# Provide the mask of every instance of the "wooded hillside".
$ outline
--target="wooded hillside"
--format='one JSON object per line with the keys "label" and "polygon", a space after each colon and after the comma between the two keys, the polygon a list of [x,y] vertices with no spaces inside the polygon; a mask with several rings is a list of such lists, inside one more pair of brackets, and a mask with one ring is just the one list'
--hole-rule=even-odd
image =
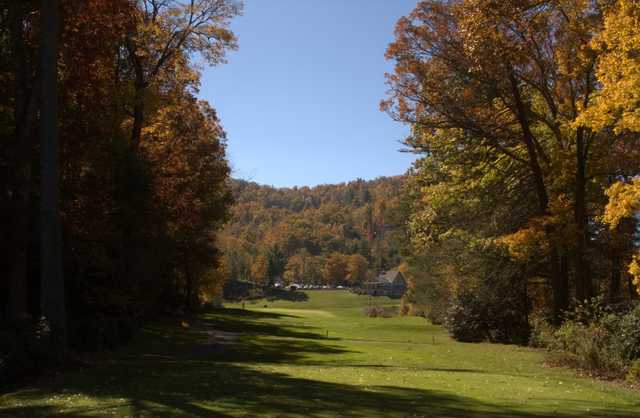
{"label": "wooded hillside", "polygon": [[398,265],[400,258],[398,250],[404,237],[401,210],[401,192],[403,177],[381,177],[372,181],[359,180],[336,185],[322,185],[314,187],[275,188],[241,180],[231,180],[231,187],[235,200],[230,221],[220,236],[220,245],[224,252],[225,266],[229,280],[238,280],[266,284],[281,276],[285,281],[299,283],[356,284],[363,281],[367,276]]}

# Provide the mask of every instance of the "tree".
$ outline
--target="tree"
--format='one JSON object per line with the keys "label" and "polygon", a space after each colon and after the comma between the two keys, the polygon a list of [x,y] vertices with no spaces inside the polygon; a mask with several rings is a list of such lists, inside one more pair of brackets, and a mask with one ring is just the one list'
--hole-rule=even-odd
{"label": "tree", "polygon": [[59,339],[63,351],[66,346],[66,316],[65,293],[62,259],[62,247],[59,211],[59,152],[58,129],[58,90],[57,86],[58,70],[58,45],[59,29],[58,0],[42,0],[41,5],[41,96],[40,119],[41,151],[40,149],[41,163],[40,175],[41,179],[41,221],[40,225],[41,235],[41,261],[42,313],[50,322]]}
{"label": "tree", "polygon": [[140,143],[144,120],[145,96],[148,88],[163,70],[175,71],[173,67],[192,54],[199,53],[212,65],[224,62],[226,49],[235,49],[237,45],[235,36],[228,28],[229,20],[241,13],[241,4],[233,0],[196,0],[184,1],[136,0],[132,16],[132,30],[126,34],[125,43],[127,58],[131,64],[134,74],[134,86],[135,94],[133,106],[133,119],[131,137],[131,145],[135,150]]}
{"label": "tree", "polygon": [[[381,104],[397,120],[412,124],[413,132],[407,143],[418,151],[433,153],[447,146],[456,149],[459,156],[474,155],[477,159],[467,158],[465,162],[479,169],[506,161],[518,170],[513,172],[521,186],[534,193],[536,211],[529,219],[541,227],[548,243],[546,254],[539,254],[548,260],[548,273],[553,290],[556,319],[568,304],[568,271],[565,267],[569,256],[573,257],[575,286],[577,299],[589,298],[593,291],[585,256],[590,238],[588,215],[589,191],[595,196],[597,191],[587,190],[588,164],[594,153],[596,133],[572,125],[578,116],[578,110],[590,101],[596,86],[593,70],[596,54],[590,47],[590,39],[601,18],[600,8],[590,2],[521,1],[514,7],[509,3],[462,0],[452,2],[422,1],[408,17],[400,19],[396,28],[396,41],[389,46],[386,57],[396,60],[395,73],[388,76],[390,98]],[[563,227],[552,222],[554,202],[563,199],[562,193],[573,198],[573,238],[569,247],[558,245],[554,238]]]}
{"label": "tree", "polygon": [[305,261],[302,256],[296,254],[288,259],[287,263],[285,268],[284,275],[285,280],[289,283],[300,283],[304,279],[305,267]]}
{"label": "tree", "polygon": [[33,68],[37,61],[38,47],[37,35],[31,28],[37,25],[37,3],[25,2],[3,2],[3,10],[7,10],[2,21],[2,53],[5,58],[1,66],[3,81],[2,102],[2,122],[3,155],[0,159],[0,167],[3,173],[1,182],[3,190],[0,200],[6,218],[13,221],[6,226],[6,237],[2,264],[7,269],[3,273],[8,278],[7,289],[7,313],[10,318],[22,319],[28,316],[27,301],[28,292],[27,279],[29,268],[29,231],[34,222],[29,216],[32,203],[32,183],[34,179],[32,168],[32,161],[34,157],[34,136],[38,106],[39,81]]}
{"label": "tree", "polygon": [[366,279],[367,274],[368,270],[368,262],[366,258],[359,254],[353,254],[347,257],[347,273],[346,278],[350,285],[357,286],[363,283]]}
{"label": "tree", "polygon": [[325,284],[333,286],[343,284],[347,275],[347,263],[346,256],[337,252],[333,252],[327,256],[322,272],[323,272],[323,277]]}
{"label": "tree", "polygon": [[[16,221],[5,229],[11,245],[4,241],[0,270],[11,279],[1,285],[0,303],[15,317],[40,314],[39,304],[50,319],[53,306],[60,306],[52,289],[62,295],[62,286],[50,283],[52,258],[48,250],[58,246],[54,222],[48,220],[59,212],[65,251],[62,268],[70,319],[95,316],[152,314],[158,310],[199,303],[220,258],[216,234],[226,217],[231,197],[227,185],[229,170],[225,155],[224,133],[211,106],[194,98],[199,76],[184,48],[173,51],[144,90],[147,97],[142,143],[133,150],[130,144],[135,77],[135,70],[127,55],[126,36],[138,32],[135,9],[143,4],[124,0],[61,0],[58,7],[63,23],[59,38],[46,32],[45,3],[40,11],[34,2],[3,2],[0,17],[0,78],[9,83],[2,83],[0,105],[0,199],[2,215]],[[57,161],[49,146],[56,128],[59,132],[59,176],[48,171]],[[151,36],[135,38],[140,51],[155,51]],[[59,39],[56,54],[40,54],[38,35],[46,46]],[[35,223],[33,208],[42,202],[46,219]],[[54,92],[59,97],[58,120],[50,118]],[[42,128],[37,131],[46,140],[39,148],[34,140],[38,114]],[[44,169],[30,171],[40,150]],[[60,178],[59,208],[55,208],[55,183]],[[163,8],[179,3],[154,2]],[[37,65],[39,59],[48,62],[41,70]],[[38,276],[42,263],[42,290]]]}
{"label": "tree", "polygon": [[254,261],[251,267],[251,276],[255,284],[267,285],[268,281],[268,260],[267,256],[262,254],[257,257]]}
{"label": "tree", "polygon": [[[628,142],[635,144],[639,138],[640,130],[640,60],[637,53],[640,42],[640,5],[636,2],[628,0],[618,0],[610,5],[605,14],[603,29],[593,41],[594,46],[603,52],[598,59],[597,75],[602,87],[593,104],[585,109],[578,119],[578,123],[593,129],[605,129],[612,135],[622,136]],[[628,182],[620,181],[613,184],[606,192],[609,201],[605,209],[604,220],[615,234],[622,220],[633,218],[640,208],[640,181],[634,180]],[[635,255],[629,265],[629,272],[634,278],[634,283],[640,293],[640,266]],[[634,154],[625,153],[624,158],[629,160]]]}
{"label": "tree", "polygon": [[618,133],[626,131],[635,132],[640,132],[640,108],[638,104],[640,100],[640,61],[637,55],[637,49],[640,42],[640,5],[634,0],[618,0],[610,3],[605,12],[603,28],[592,41],[592,46],[601,52],[598,58],[596,72],[598,79],[602,85],[602,89],[598,93],[589,107],[584,110],[578,119],[578,122],[593,129],[613,128],[614,132]]}
{"label": "tree", "polygon": [[280,250],[278,246],[274,246],[267,251],[268,265],[268,269],[267,273],[268,279],[268,285],[272,286],[274,281],[277,277],[281,277],[284,273],[286,264],[286,259],[284,255]]}

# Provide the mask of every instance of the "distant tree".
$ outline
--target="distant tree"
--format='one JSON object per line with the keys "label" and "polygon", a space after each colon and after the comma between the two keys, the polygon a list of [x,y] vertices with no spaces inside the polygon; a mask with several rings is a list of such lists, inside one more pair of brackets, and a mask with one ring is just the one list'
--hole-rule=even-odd
{"label": "distant tree", "polygon": [[268,250],[267,254],[268,264],[267,274],[268,280],[268,285],[271,286],[273,285],[275,279],[283,276],[287,260],[282,252],[278,246],[274,246]]}
{"label": "distant tree", "polygon": [[347,256],[337,252],[333,252],[327,256],[323,270],[323,278],[325,283],[332,286],[344,284],[347,274]]}
{"label": "distant tree", "polygon": [[300,255],[296,254],[288,259],[285,270],[284,275],[285,280],[289,283],[300,283],[304,279],[305,267],[305,261]]}
{"label": "distant tree", "polygon": [[262,254],[255,259],[251,267],[251,276],[254,283],[262,285],[267,285],[269,280],[268,273],[268,259],[266,255]]}
{"label": "distant tree", "polygon": [[346,279],[350,285],[355,286],[362,284],[366,280],[368,269],[368,262],[366,258],[359,254],[353,254],[347,257],[347,274]]}

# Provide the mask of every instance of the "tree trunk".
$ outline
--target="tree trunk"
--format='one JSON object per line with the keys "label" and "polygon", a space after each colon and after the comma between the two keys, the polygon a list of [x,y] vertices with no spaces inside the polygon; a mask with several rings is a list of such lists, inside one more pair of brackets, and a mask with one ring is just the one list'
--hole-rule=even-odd
{"label": "tree trunk", "polygon": [[193,279],[190,268],[189,263],[188,257],[186,255],[184,258],[185,288],[185,311],[192,311],[193,305],[193,288],[194,286]]}
{"label": "tree trunk", "polygon": [[24,3],[9,3],[9,17],[14,79],[14,96],[15,100],[14,117],[15,122],[13,143],[9,145],[9,161],[13,160],[13,164],[9,169],[6,199],[5,203],[12,222],[7,224],[9,245],[8,288],[8,318],[19,319],[27,316],[27,288],[28,254],[31,220],[31,192],[33,147],[32,140],[34,120],[37,108],[34,89],[29,74],[32,72],[27,60],[23,26],[25,16]]}
{"label": "tree trunk", "polygon": [[134,109],[133,114],[133,121],[130,146],[134,153],[137,153],[141,140],[141,133],[144,121],[144,98],[146,87],[146,85],[141,74],[137,74],[135,83]]}
{"label": "tree trunk", "polygon": [[627,276],[627,286],[630,300],[635,300],[638,296],[636,288],[633,282],[631,277],[628,273]]}
{"label": "tree trunk", "polygon": [[[544,175],[539,160],[538,152],[527,115],[527,111],[524,103],[514,74],[510,71],[509,78],[513,97],[516,107],[516,115],[522,131],[523,141],[526,147],[529,161],[529,167],[533,176],[534,184],[538,200],[538,212],[539,216],[545,216],[549,214],[549,198],[544,181]],[[553,305],[554,321],[559,322],[561,318],[561,313],[568,307],[568,271],[566,267],[566,260],[552,244],[549,256],[549,264],[550,278],[553,294]],[[549,235],[553,234],[553,229],[549,229],[545,232]]]}
{"label": "tree trunk", "polygon": [[41,115],[40,119],[41,153],[41,267],[42,314],[50,321],[63,353],[66,345],[66,316],[64,283],[62,262],[61,231],[59,213],[59,143],[57,122],[58,118],[57,61],[58,35],[59,31],[58,0],[41,0],[41,42],[40,46],[41,64]]}
{"label": "tree trunk", "polygon": [[567,257],[559,254],[555,248],[552,248],[550,256],[551,280],[553,295],[553,321],[555,324],[559,324],[562,318],[562,314],[568,307],[569,296],[568,279],[568,266]]}
{"label": "tree trunk", "polygon": [[621,265],[621,260],[615,249],[612,249],[610,256],[611,269],[608,295],[608,299],[609,303],[614,303],[618,302],[620,294]]}
{"label": "tree trunk", "polygon": [[577,230],[577,239],[574,257],[574,266],[576,286],[576,298],[581,302],[587,299],[590,299],[593,294],[591,279],[589,272],[589,267],[585,258],[585,254],[588,241],[588,232],[585,191],[586,187],[586,160],[584,138],[584,129],[578,127],[576,137],[576,168],[575,191],[574,219]]}

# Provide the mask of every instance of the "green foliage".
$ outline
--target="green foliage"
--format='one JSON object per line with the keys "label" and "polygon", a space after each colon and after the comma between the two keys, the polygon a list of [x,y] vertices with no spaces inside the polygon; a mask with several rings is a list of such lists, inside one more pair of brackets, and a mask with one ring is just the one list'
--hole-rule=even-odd
{"label": "green foliage", "polygon": [[535,314],[530,320],[531,333],[529,339],[529,345],[533,347],[542,348],[550,347],[554,342],[554,337],[555,328],[549,323],[547,319]]}
{"label": "green foliage", "polygon": [[622,317],[619,324],[619,331],[616,336],[620,349],[621,356],[626,360],[637,361],[640,357],[640,304],[637,304],[634,308]]}
{"label": "green foliage", "polygon": [[630,366],[626,376],[626,380],[634,384],[636,384],[640,383],[640,360],[636,360],[632,362],[631,366]]}
{"label": "green foliage", "polygon": [[616,362],[615,353],[610,351],[609,338],[610,336],[601,323],[594,323],[589,325],[585,325],[577,322],[567,321],[555,332],[555,341],[551,347],[555,352],[555,361],[558,362],[595,373],[616,370],[620,366]]}
{"label": "green foliage", "polygon": [[615,313],[604,307],[601,301],[595,298],[591,301],[577,306],[571,311],[566,314],[567,318],[561,326],[554,330],[549,325],[542,322],[536,324],[535,328],[540,335],[544,332],[543,338],[539,337],[536,341],[544,340],[544,344],[550,351],[549,355],[551,360],[557,363],[564,364],[608,377],[622,377],[634,367],[634,363],[640,358],[640,304],[625,312]]}
{"label": "green foliage", "polygon": [[493,289],[474,288],[476,289],[464,289],[458,292],[448,310],[445,325],[455,340],[470,342],[479,342],[483,341],[507,343],[526,343],[530,332],[523,310],[518,304],[518,294],[512,295],[506,292],[497,292]]}
{"label": "green foliage", "polygon": [[[636,54],[638,10],[637,1],[617,0],[606,2],[587,1],[519,2],[517,8],[507,2],[472,0],[450,1],[427,0],[419,2],[411,13],[397,21],[394,40],[387,49],[387,58],[394,61],[394,72],[387,74],[388,94],[380,106],[395,119],[412,126],[406,144],[422,157],[415,162],[406,182],[408,245],[403,252],[409,265],[410,302],[426,304],[434,321],[440,321],[444,311],[451,310],[450,325],[454,335],[470,340],[487,340],[490,327],[513,333],[506,340],[527,340],[519,335],[527,326],[508,327],[485,324],[492,303],[500,307],[500,296],[507,288],[519,289],[506,294],[519,310],[517,324],[525,324],[527,315],[550,312],[554,322],[559,324],[563,310],[576,303],[602,294],[608,303],[634,298],[633,282],[626,278],[640,271],[632,260],[635,240],[633,215],[639,204],[633,180],[640,171],[638,135],[632,122],[637,118],[638,59]],[[606,221],[613,227],[621,218],[631,223],[625,230],[607,228]],[[593,348],[583,349],[596,361]],[[575,311],[580,316],[595,313]]]}

